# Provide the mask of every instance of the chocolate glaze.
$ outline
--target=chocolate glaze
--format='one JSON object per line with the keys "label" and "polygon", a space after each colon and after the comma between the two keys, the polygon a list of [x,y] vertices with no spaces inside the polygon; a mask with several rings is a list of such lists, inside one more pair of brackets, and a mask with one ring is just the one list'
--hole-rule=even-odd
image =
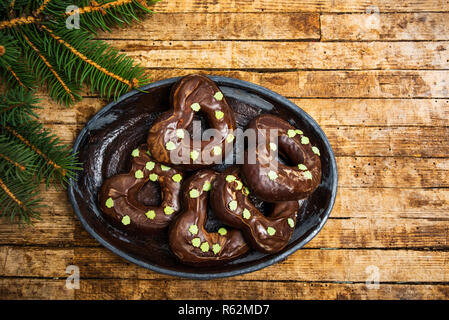
{"label": "chocolate glaze", "polygon": [[[225,98],[214,82],[205,76],[197,75],[190,75],[183,78],[173,86],[170,99],[172,109],[162,114],[149,130],[147,141],[150,150],[154,158],[159,162],[178,165],[185,170],[192,170],[211,166],[217,163],[221,163],[230,148],[226,148],[226,144],[233,144],[232,133],[236,127],[234,115]],[[193,143],[193,138],[187,139],[181,137],[190,134],[187,130],[193,121],[195,114],[203,115],[211,127],[219,131],[219,137],[215,137],[210,141],[201,141],[198,145]],[[177,154],[179,159],[173,159],[170,154]],[[199,158],[191,157],[191,152],[196,153]],[[180,129],[184,133],[179,137]]]}
{"label": "chocolate glaze", "polygon": [[[255,155],[255,162],[247,161],[242,165],[242,172],[250,189],[255,195],[264,200],[269,202],[298,200],[306,198],[317,188],[321,181],[321,163],[319,155],[319,149],[313,147],[312,142],[302,131],[297,129],[284,120],[276,116],[268,114],[264,114],[255,118],[249,123],[248,128],[254,129],[263,139],[265,149],[255,146],[246,151],[246,159],[248,160],[248,155]],[[291,166],[280,162],[274,156],[274,152],[270,152],[270,143],[274,143],[279,154],[285,158]],[[269,129],[278,129],[277,144],[270,140]],[[273,175],[270,177],[270,170]],[[301,164],[301,168],[297,166]]]}
{"label": "chocolate glaze", "polygon": [[[148,150],[146,145],[142,145],[137,149],[135,149],[131,156],[132,166],[130,172],[126,174],[121,174],[113,176],[104,182],[99,193],[99,207],[114,224],[126,229],[126,230],[147,233],[159,229],[167,227],[179,211],[181,207],[179,197],[183,173],[170,167],[163,166],[155,161],[147,154]],[[153,180],[160,184],[162,196],[161,206],[148,206],[142,203],[139,198],[139,192],[148,182]],[[129,217],[129,223],[123,223],[123,217]]]}
{"label": "chocolate glaze", "polygon": [[[227,224],[243,231],[245,238],[251,245],[255,249],[262,252],[271,253],[278,252],[286,246],[292,235],[296,224],[296,218],[299,207],[298,201],[287,201],[275,203],[271,213],[267,216],[260,212],[253,204],[248,197],[248,191],[245,187],[240,175],[240,170],[238,166],[232,166],[227,169],[217,177],[214,183],[211,195],[211,205],[217,217]],[[234,201],[234,206],[230,204]]]}
{"label": "chocolate glaze", "polygon": [[[183,211],[171,226],[169,236],[170,247],[173,252],[183,263],[197,265],[212,265],[221,263],[235,259],[242,256],[249,250],[248,246],[239,230],[228,228],[222,228],[217,232],[207,232],[205,226],[207,218],[207,210],[209,198],[209,192],[212,185],[218,174],[217,172],[206,169],[196,173],[185,181],[182,192],[183,198]],[[195,194],[191,193],[193,189]]]}

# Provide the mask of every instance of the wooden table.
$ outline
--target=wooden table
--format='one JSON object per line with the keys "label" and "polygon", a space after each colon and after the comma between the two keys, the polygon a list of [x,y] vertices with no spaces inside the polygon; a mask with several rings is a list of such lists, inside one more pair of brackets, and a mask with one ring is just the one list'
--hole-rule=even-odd
{"label": "wooden table", "polygon": [[[371,1],[341,0],[337,1],[257,0],[165,0],[153,7],[158,13],[126,29],[98,35],[144,65],[156,80],[195,72],[236,77],[267,87],[289,98],[313,117],[322,127],[328,136],[336,154],[339,171],[339,189],[335,207],[323,230],[304,248],[280,263],[254,273],[215,281],[192,281],[158,274],[131,264],[99,245],[83,228],[75,216],[65,192],[51,189],[43,193],[48,207],[42,211],[42,221],[36,222],[35,227],[21,230],[2,221],[0,227],[0,298],[89,299],[129,298],[136,299],[416,299],[447,299],[449,295],[449,144],[449,2],[444,0],[401,1],[393,0]],[[67,110],[44,97],[41,119],[65,141],[72,142],[87,120],[107,103],[85,91],[83,100]],[[66,289],[66,267],[76,265],[80,271],[80,290]]]}

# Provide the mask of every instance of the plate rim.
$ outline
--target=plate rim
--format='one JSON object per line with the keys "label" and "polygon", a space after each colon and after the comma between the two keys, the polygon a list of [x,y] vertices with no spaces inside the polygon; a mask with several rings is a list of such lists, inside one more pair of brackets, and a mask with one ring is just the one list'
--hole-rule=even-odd
{"label": "plate rim", "polygon": [[[327,220],[334,206],[337,194],[338,182],[338,172],[336,160],[334,152],[326,135],[319,125],[308,113],[288,99],[278,93],[266,88],[250,82],[230,77],[206,75],[219,86],[224,85],[249,89],[254,92],[264,95],[284,106],[286,106],[294,113],[298,116],[306,119],[321,138],[324,145],[329,152],[329,160],[330,170],[334,177],[332,182],[331,195],[328,207],[326,208],[322,219],[319,224],[309,235],[287,250],[279,254],[273,254],[273,257],[253,265],[229,271],[219,272],[197,273],[173,270],[142,261],[119,249],[101,237],[88,223],[83,217],[76,201],[73,186],[75,181],[74,177],[69,179],[68,193],[69,199],[77,217],[86,231],[98,241],[102,245],[109,250],[121,257],[139,266],[162,274],[190,279],[201,280],[208,280],[235,276],[253,272],[277,263],[285,259],[308,243],[320,232]],[[91,124],[116,105],[128,98],[143,91],[164,85],[173,83],[182,78],[182,76],[163,79],[146,85],[138,89],[135,89],[121,96],[100,109],[85,125],[76,138],[72,149],[72,153],[76,154],[85,135]]]}

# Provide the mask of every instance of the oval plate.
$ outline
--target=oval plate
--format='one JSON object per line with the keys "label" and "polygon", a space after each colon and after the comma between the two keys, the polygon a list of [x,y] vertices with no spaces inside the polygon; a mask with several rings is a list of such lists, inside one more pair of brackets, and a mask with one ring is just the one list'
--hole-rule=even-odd
{"label": "oval plate", "polygon": [[[196,279],[209,279],[232,276],[255,271],[283,260],[310,241],[323,227],[332,209],[337,191],[337,168],[334,153],[326,136],[317,123],[305,112],[289,100],[276,93],[254,84],[233,78],[210,76],[217,84],[235,113],[238,127],[244,128],[251,119],[261,113],[270,113],[280,116],[296,127],[301,129],[320,150],[322,165],[322,182],[316,191],[304,201],[298,216],[298,222],[289,244],[281,251],[275,254],[265,254],[253,251],[243,257],[216,267],[191,267],[181,264],[171,252],[167,240],[166,231],[144,238],[140,238],[117,228],[106,220],[97,205],[98,191],[104,180],[116,174],[129,172],[129,157],[132,150],[145,141],[148,129],[159,114],[169,108],[169,98],[171,86],[181,78],[172,78],[156,82],[141,88],[146,94],[136,90],[129,92],[100,110],[85,126],[75,141],[74,148],[85,168],[77,178],[70,181],[71,185],[68,189],[69,197],[76,214],[84,227],[95,239],[108,249],[131,262],[148,269],[165,274]],[[143,201],[149,205],[160,201],[157,188],[153,186],[148,189],[142,197]],[[208,226],[213,226],[214,220],[213,213],[209,212]],[[226,165],[213,167],[221,171]]]}

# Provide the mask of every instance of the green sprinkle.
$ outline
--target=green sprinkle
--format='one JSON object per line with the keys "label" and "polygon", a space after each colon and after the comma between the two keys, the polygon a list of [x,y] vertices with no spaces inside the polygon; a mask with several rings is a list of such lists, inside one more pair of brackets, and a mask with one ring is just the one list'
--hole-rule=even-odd
{"label": "green sprinkle", "polygon": [[312,175],[310,171],[306,171],[305,170],[304,175],[306,178],[307,179],[312,179]]}
{"label": "green sprinkle", "polygon": [[273,236],[276,232],[276,230],[272,227],[268,227],[267,229],[267,233],[271,236]]}
{"label": "green sprinkle", "polygon": [[129,225],[131,221],[129,216],[127,215],[123,217],[121,221],[123,225]]}
{"label": "green sprinkle", "polygon": [[219,101],[221,101],[223,99],[223,95],[222,92],[218,91],[220,92],[216,92],[214,96],[215,99]]}
{"label": "green sprinkle", "polygon": [[236,190],[241,190],[243,187],[243,185],[241,181],[237,180],[235,181],[236,185],[237,183]]}
{"label": "green sprinkle", "polygon": [[318,148],[314,146],[313,145],[312,150],[313,152],[319,156],[320,156],[320,152]]}
{"label": "green sprinkle", "polygon": [[176,145],[171,141],[170,141],[166,143],[166,149],[170,151],[174,150],[175,148],[176,150]]}
{"label": "green sprinkle", "polygon": [[199,152],[195,150],[194,150],[190,152],[190,156],[193,161],[196,161],[194,160],[198,159],[199,155]]}
{"label": "green sprinkle", "polygon": [[189,229],[188,229],[190,233],[194,235],[198,234],[198,226],[194,224],[193,224],[191,225],[190,225]]}
{"label": "green sprinkle", "polygon": [[227,182],[232,182],[236,180],[236,177],[233,175],[227,175],[225,179],[226,179]]}
{"label": "green sprinkle", "polygon": [[211,183],[208,181],[206,181],[203,186],[203,191],[207,191],[206,192],[211,190]]}
{"label": "green sprinkle", "polygon": [[153,173],[154,174],[150,174],[149,179],[154,182],[157,181],[158,177],[158,175]]}
{"label": "green sprinkle", "polygon": [[236,137],[232,134],[228,134],[227,138],[226,136],[226,141],[229,143],[231,143],[235,138]]}
{"label": "green sprinkle", "polygon": [[189,192],[190,198],[198,198],[200,194],[198,190],[196,189],[191,189]]}
{"label": "green sprinkle", "polygon": [[277,145],[276,144],[271,142],[270,144],[269,142],[269,146],[272,151],[276,151],[277,149]]}
{"label": "green sprinkle", "polygon": [[176,132],[176,136],[181,139],[184,139],[185,135],[184,130],[182,129],[177,129]]}
{"label": "green sprinkle", "polygon": [[278,177],[277,173],[273,171],[269,171],[267,175],[268,175],[269,179],[273,181],[277,179]]}
{"label": "green sprinkle", "polygon": [[133,157],[137,157],[141,154],[140,153],[139,149],[134,149],[131,154]]}
{"label": "green sprinkle", "polygon": [[180,174],[176,174],[172,176],[172,180],[178,183],[182,180],[182,175]]}
{"label": "green sprinkle", "polygon": [[244,187],[243,192],[244,190],[244,194],[248,196],[250,193],[249,189],[246,187]]}
{"label": "green sprinkle", "polygon": [[251,217],[250,211],[246,208],[243,210],[243,218],[248,219]]}
{"label": "green sprinkle", "polygon": [[106,207],[108,208],[112,208],[114,206],[114,202],[112,198],[108,198],[105,203]]}
{"label": "green sprinkle", "polygon": [[167,171],[171,169],[170,167],[163,165],[161,165],[161,170],[163,171]]}
{"label": "green sprinkle", "polygon": [[146,212],[146,214],[145,214],[147,218],[153,220],[155,218],[156,214],[154,210],[148,210],[150,211]]}
{"label": "green sprinkle", "polygon": [[287,132],[288,137],[291,138],[295,137],[296,135],[296,134],[295,130],[289,129]]}
{"label": "green sprinkle", "polygon": [[216,112],[215,110],[215,115],[216,119],[220,120],[221,119],[224,117],[224,113],[222,111],[218,110]]}
{"label": "green sprinkle", "polygon": [[149,150],[147,150],[146,153],[148,156],[151,156],[151,154]]}
{"label": "green sprinkle", "polygon": [[207,242],[205,242],[201,244],[200,248],[202,252],[208,252],[210,248],[209,243]]}
{"label": "green sprinkle", "polygon": [[288,218],[287,221],[290,227],[293,228],[294,228],[295,223],[293,219],[292,218]]}
{"label": "green sprinkle", "polygon": [[218,233],[223,236],[227,234],[227,230],[223,227],[221,227],[220,229],[219,227]]}
{"label": "green sprinkle", "polygon": [[145,176],[144,175],[142,170],[137,170],[135,173],[135,178],[140,179],[141,179]]}
{"label": "green sprinkle", "polygon": [[217,243],[212,245],[212,251],[215,253],[213,254],[218,254],[220,252],[221,248],[221,246]]}
{"label": "green sprinkle", "polygon": [[301,139],[301,143],[304,144],[308,144],[309,142],[309,138],[305,136],[302,136]]}
{"label": "green sprinkle", "polygon": [[298,164],[298,169],[304,171],[308,170],[307,169],[307,167],[303,164]]}
{"label": "green sprinkle", "polygon": [[194,238],[193,240],[192,238],[191,244],[192,242],[192,246],[197,247],[199,247],[201,243],[201,239],[199,238]]}
{"label": "green sprinkle", "polygon": [[228,205],[229,209],[232,209],[230,210],[235,211],[237,207],[237,201],[233,200],[229,202]]}
{"label": "green sprinkle", "polygon": [[164,208],[164,213],[167,215],[171,215],[174,211],[174,209],[172,207],[168,206]]}
{"label": "green sprinkle", "polygon": [[156,164],[152,161],[148,162],[146,162],[146,169],[150,171],[154,169],[155,165]]}
{"label": "green sprinkle", "polygon": [[219,155],[223,152],[222,151],[221,147],[217,146],[216,146],[214,147],[213,148],[213,154],[215,155]]}
{"label": "green sprinkle", "polygon": [[304,134],[302,133],[304,132],[298,129],[296,129],[295,132],[300,135]]}
{"label": "green sprinkle", "polygon": [[194,103],[190,106],[193,111],[197,112],[199,111],[201,107],[200,107],[199,103]]}

